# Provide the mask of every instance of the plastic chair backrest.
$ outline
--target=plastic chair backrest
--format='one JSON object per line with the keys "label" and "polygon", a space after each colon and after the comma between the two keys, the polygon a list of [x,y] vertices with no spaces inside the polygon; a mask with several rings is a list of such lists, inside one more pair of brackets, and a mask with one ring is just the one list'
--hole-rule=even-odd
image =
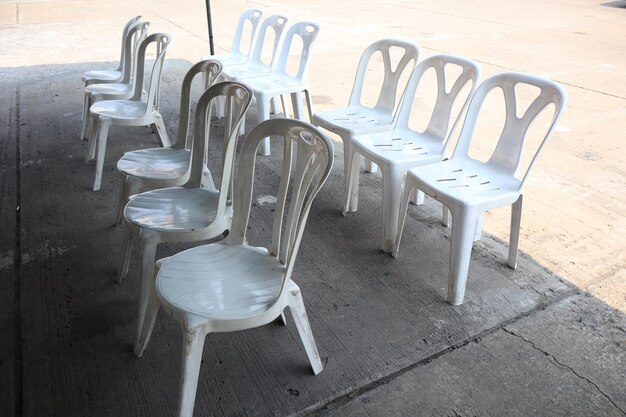
{"label": "plastic chair backrest", "polygon": [[[272,15],[265,19],[260,25],[250,61],[267,67],[268,69],[273,68],[277,50],[281,41],[283,32],[288,20],[285,16],[279,15]],[[272,47],[271,58],[269,64],[265,64],[262,60],[263,56],[263,51],[266,39],[272,32],[274,36]]]}
{"label": "plastic chair backrest", "polygon": [[147,48],[151,43],[155,43],[156,47],[156,57],[152,68],[146,103],[148,104],[147,111],[151,111],[159,108],[159,99],[161,74],[166,52],[171,40],[169,35],[162,33],[154,33],[146,38],[139,47],[135,66],[136,70],[136,80],[134,84],[134,93],[131,100],[140,101],[142,97],[144,78],[145,57]]}
{"label": "plastic chair backrest", "polygon": [[[486,80],[479,86],[471,99],[457,145],[451,158],[460,157],[469,158],[469,148],[480,110],[486,98],[492,90],[500,88],[503,92],[505,104],[505,123],[492,155],[485,163],[495,170],[514,177],[518,169],[527,132],[533,121],[547,106],[554,104],[554,112],[545,135],[541,141],[524,173],[520,185],[520,189],[523,184],[540,151],[551,134],[562,113],[567,101],[567,93],[559,84],[544,78],[528,74],[513,72],[504,72],[491,77]],[[515,87],[519,84],[525,84],[539,88],[540,92],[521,117],[517,117],[517,109],[518,101]]]}
{"label": "plastic chair backrest", "polygon": [[138,21],[130,26],[126,34],[124,52],[124,64],[123,66],[121,83],[126,84],[132,83],[136,77],[136,65],[139,45],[146,39],[150,23],[148,22],[142,22]]}
{"label": "plastic chair backrest", "polygon": [[180,106],[178,132],[176,141],[171,147],[175,149],[182,149],[190,146],[189,124],[191,101],[191,91],[192,83],[197,74],[206,73],[206,84],[207,88],[213,85],[221,73],[222,69],[222,65],[219,61],[213,60],[204,60],[193,65],[184,77],[181,90],[181,101]]}
{"label": "plastic chair backrest", "polygon": [[[262,10],[256,9],[249,9],[244,11],[240,17],[234,35],[230,53],[235,56],[246,57],[250,57],[253,51],[254,42],[260,20],[263,14]],[[242,53],[242,41],[244,29],[247,22],[251,24],[250,38],[248,43],[249,49],[247,53]]]}
{"label": "plastic chair backrest", "polygon": [[235,196],[233,220],[230,233],[223,243],[239,245],[244,244],[251,206],[257,149],[264,138],[277,136],[283,138],[283,163],[277,195],[276,209],[274,215],[270,253],[274,256],[286,267],[280,294],[284,291],[289,281],[310,208],[316,195],[327,178],[332,167],[334,152],[332,142],[316,128],[305,122],[292,119],[271,119],[261,123],[252,130],[245,139],[241,150]]}
{"label": "plastic chair backrest", "polygon": [[235,154],[241,125],[253,98],[253,93],[248,86],[237,82],[221,82],[213,85],[202,95],[198,102],[194,120],[193,139],[191,147],[191,158],[190,177],[183,187],[196,188],[201,186],[203,174],[208,157],[207,152],[210,123],[209,116],[215,99],[222,96],[227,104],[225,118],[232,122],[225,124],[231,128],[224,133],[221,180],[217,210],[214,218],[224,217],[229,197],[229,192],[235,159]]}
{"label": "plastic chair backrest", "polygon": [[[415,94],[423,75],[430,69],[435,70],[437,82],[437,96],[429,122],[423,133],[425,133],[425,139],[435,138],[439,144],[447,143],[448,137],[454,130],[477,87],[480,74],[480,68],[476,63],[468,59],[454,55],[438,54],[425,59],[416,66],[410,77],[400,103],[396,116],[395,127],[408,129]],[[467,84],[471,82],[471,87],[461,108],[455,118],[451,129],[449,128],[452,117],[452,109],[460,93]],[[446,66],[456,66],[462,68],[451,88],[448,88],[446,76]]]}
{"label": "plastic chair backrest", "polygon": [[[375,53],[380,52],[382,56],[384,68],[384,76],[383,80],[377,101],[373,108],[375,110],[390,114],[394,111],[396,104],[396,100],[398,93],[398,84],[401,76],[407,66],[412,63],[411,71],[415,68],[420,54],[420,50],[418,46],[410,42],[396,39],[382,39],[368,46],[362,55],[358,65],[354,84],[349,101],[349,106],[362,106],[361,102],[364,82],[366,74],[371,58]],[[392,67],[391,48],[401,48],[404,52],[395,69]]]}
{"label": "plastic chair backrest", "polygon": [[302,49],[300,52],[300,60],[298,66],[298,71],[294,78],[300,81],[306,76],[308,70],[310,53],[312,45],[319,32],[319,27],[316,23],[304,21],[292,25],[286,34],[282,45],[280,54],[276,62],[275,71],[287,75],[287,68],[291,46],[293,41],[296,36],[300,37],[302,41]]}
{"label": "plastic chair backrest", "polygon": [[125,66],[127,63],[125,59],[126,57],[125,53],[126,51],[126,38],[129,31],[131,27],[141,19],[141,16],[135,16],[128,21],[123,27],[121,44],[120,57],[119,64],[117,70],[123,73]]}

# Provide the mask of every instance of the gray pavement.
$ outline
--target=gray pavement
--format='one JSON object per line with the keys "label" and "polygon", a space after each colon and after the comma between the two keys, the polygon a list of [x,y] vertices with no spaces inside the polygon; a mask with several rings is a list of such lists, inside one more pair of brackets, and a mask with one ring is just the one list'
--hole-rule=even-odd
{"label": "gray pavement", "polygon": [[[445,303],[449,232],[439,224],[440,207],[429,199],[424,206],[411,207],[400,256],[397,260],[377,250],[380,221],[380,175],[361,174],[359,212],[341,217],[343,174],[341,142],[337,141],[335,168],[313,207],[293,277],[301,287],[321,355],[329,358],[325,371],[313,378],[294,326],[271,325],[246,332],[210,335],[206,342],[194,415],[472,416],[537,415],[626,415],[624,240],[623,118],[626,114],[623,31],[626,2],[528,2],[520,4],[433,2],[274,2],[266,4],[238,1],[213,3],[218,51],[227,48],[236,17],[244,8],[259,7],[297,19],[313,18],[323,26],[311,71],[314,105],[321,110],[346,103],[359,54],[371,40],[398,35],[418,42],[428,56],[439,51],[462,54],[479,61],[487,75],[506,69],[530,71],[562,81],[571,96],[566,115],[527,185],[518,270],[512,271],[505,264],[508,209],[487,214],[484,238],[474,246],[465,304],[456,308]],[[171,135],[176,132],[180,82],[186,70],[208,49],[201,2],[116,2],[76,1],[0,2],[0,96],[4,105],[0,113],[0,416],[174,416],[180,370],[180,332],[177,324],[161,313],[146,353],[138,360],[131,352],[140,261],[133,259],[127,281],[114,283],[122,231],[112,226],[118,186],[114,163],[124,151],[157,144],[149,128],[111,129],[101,192],[90,192],[94,166],[83,162],[86,144],[78,139],[82,90],[79,76],[84,70],[106,66],[116,58],[119,27],[132,14],[142,14],[153,22],[152,29],[168,31],[175,37],[164,72],[163,115]],[[272,194],[280,147],[270,157],[260,159],[258,195]],[[253,207],[250,236],[253,243],[267,235],[273,207],[259,204]],[[187,246],[163,244],[157,255],[173,254]],[[221,120],[214,120],[214,138],[219,137]],[[212,140],[212,152],[219,153],[219,140]],[[247,127],[253,126],[257,115],[250,113]]]}

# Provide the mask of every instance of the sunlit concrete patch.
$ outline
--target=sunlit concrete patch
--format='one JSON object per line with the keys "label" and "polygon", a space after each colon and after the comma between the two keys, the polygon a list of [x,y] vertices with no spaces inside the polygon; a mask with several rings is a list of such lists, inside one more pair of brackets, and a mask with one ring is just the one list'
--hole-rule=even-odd
{"label": "sunlit concrete patch", "polygon": [[265,195],[261,195],[263,196],[258,196],[255,201],[256,205],[261,206],[269,205],[272,204],[276,204],[277,200],[277,196]]}
{"label": "sunlit concrete patch", "polygon": [[[46,241],[40,248],[33,252],[26,252],[22,253],[21,260],[22,265],[35,261],[40,261],[60,256],[69,251],[69,247],[63,245],[53,246],[50,241]],[[0,270],[12,267],[14,264],[14,254],[13,249],[5,252],[0,253]]]}

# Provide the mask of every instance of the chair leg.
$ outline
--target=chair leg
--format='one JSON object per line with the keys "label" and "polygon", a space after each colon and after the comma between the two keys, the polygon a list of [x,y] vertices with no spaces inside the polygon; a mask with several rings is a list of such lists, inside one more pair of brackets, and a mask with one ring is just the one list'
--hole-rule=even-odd
{"label": "chair leg", "polygon": [[182,367],[181,372],[178,414],[178,417],[192,417],[194,407],[200,368],[205,335],[200,329],[183,329],[182,348]]}
{"label": "chair leg", "polygon": [[381,248],[383,252],[389,253],[393,251],[393,247],[396,239],[397,227],[402,187],[402,178],[404,171],[394,166],[385,165],[381,168],[383,176],[382,181],[383,190],[382,213],[382,237]]}
{"label": "chair leg", "polygon": [[151,295],[155,290],[155,276],[154,276],[157,241],[148,237],[142,237],[142,270],[141,283],[137,319],[137,339],[140,335],[144,326],[148,304]]}
{"label": "chair leg", "polygon": [[424,204],[425,198],[425,194],[421,191],[422,190],[414,189],[411,194],[410,198],[410,202],[415,205],[420,205]]}
{"label": "chair leg", "polygon": [[82,123],[80,137],[81,140],[85,140],[87,137],[87,133],[89,125],[90,115],[89,110],[91,106],[91,101],[90,94],[85,93],[84,97],[84,101],[82,114],[81,119]]}
{"label": "chair leg", "polygon": [[134,234],[130,231],[128,227],[124,227],[124,233],[120,267],[118,271],[117,282],[121,282],[128,272],[132,251],[135,238]]}
{"label": "chair leg", "polygon": [[99,122],[99,117],[90,115],[91,121],[88,135],[87,136],[88,141],[86,154],[85,155],[85,163],[89,162],[95,158],[96,148],[96,139],[98,134]]}
{"label": "chair leg", "polygon": [[156,320],[160,306],[158,298],[154,290],[149,296],[147,304],[146,312],[142,327],[140,330],[134,346],[134,351],[137,357],[141,357],[149,342]]}
{"label": "chair leg", "polygon": [[317,375],[323,370],[324,364],[320,358],[310,326],[301,294],[299,288],[296,287],[289,290],[289,307],[296,326],[306,352],[314,374]]}
{"label": "chair leg", "polygon": [[414,188],[409,182],[410,178],[408,175],[405,182],[404,191],[399,206],[398,215],[397,228],[394,245],[392,249],[391,255],[395,258],[397,258],[400,243],[403,230],[410,201],[410,197]]}
{"label": "chair leg", "polygon": [[141,181],[136,178],[128,176],[121,174],[122,180],[121,179],[118,207],[116,218],[116,225],[121,223],[123,219],[124,209],[129,200],[132,195],[138,194],[141,189]]}
{"label": "chair leg", "polygon": [[517,264],[517,260],[519,237],[520,231],[521,219],[523,200],[523,195],[520,195],[518,199],[511,207],[511,223],[510,230],[509,251],[507,264],[513,269],[516,269]]}
{"label": "chair leg", "polygon": [[306,102],[308,113],[309,119],[309,123],[312,123],[312,119],[313,113],[312,103],[309,91],[307,90],[303,90],[304,95]]}
{"label": "chair leg", "polygon": [[484,217],[484,213],[478,217],[475,227],[473,240],[475,241],[479,241],[481,239],[482,235],[482,228]]}
{"label": "chair leg", "polygon": [[123,214],[124,208],[128,199],[128,186],[127,182],[129,181],[129,177],[120,172],[120,186],[118,196],[118,200],[116,216],[115,225],[116,226],[120,224],[123,218]]}
{"label": "chair leg", "polygon": [[[258,119],[259,123],[266,120],[270,120],[270,99],[266,100],[261,97],[257,97],[256,100]],[[264,139],[259,149],[259,154],[266,156],[270,155],[270,141],[269,137]]]}
{"label": "chair leg", "polygon": [[100,117],[98,123],[97,135],[96,139],[96,148],[97,152],[96,159],[96,169],[94,183],[93,187],[93,191],[97,191],[100,190],[101,182],[103,173],[103,169],[105,157],[106,148],[108,136],[108,132],[111,121],[109,118]]}
{"label": "chair leg", "polygon": [[449,268],[448,297],[448,302],[453,305],[461,305],[463,301],[465,289],[469,268],[475,228],[479,215],[472,209],[464,209],[456,208],[452,211],[453,225],[451,235]]}
{"label": "chair leg", "polygon": [[291,93],[291,98],[293,109],[294,114],[294,118],[300,120],[305,120],[304,117],[303,104],[301,98],[300,93]]}
{"label": "chair leg", "polygon": [[360,168],[359,164],[361,155],[353,151],[349,140],[344,140],[344,204],[343,215],[345,216],[347,212],[355,212],[358,207],[359,177],[359,172]]}
{"label": "chair leg", "polygon": [[280,324],[284,326],[288,325],[287,324],[287,320],[284,311],[274,320],[274,323]]}
{"label": "chair leg", "polygon": [[369,173],[376,173],[378,169],[377,165],[372,162],[372,161],[365,159],[365,171]]}
{"label": "chair leg", "polygon": [[451,227],[451,216],[448,207],[442,204],[442,218],[441,223],[446,227]]}
{"label": "chair leg", "polygon": [[154,117],[154,123],[150,126],[153,128],[153,132],[156,128],[155,135],[161,147],[169,147],[171,146],[169,138],[162,116],[159,112],[155,112]]}

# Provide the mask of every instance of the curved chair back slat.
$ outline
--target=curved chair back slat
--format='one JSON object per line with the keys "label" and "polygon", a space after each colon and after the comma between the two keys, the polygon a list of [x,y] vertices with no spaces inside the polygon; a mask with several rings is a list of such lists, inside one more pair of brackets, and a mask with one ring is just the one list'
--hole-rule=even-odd
{"label": "curved chair back slat", "polygon": [[222,69],[222,64],[214,60],[203,60],[193,65],[184,77],[181,90],[181,100],[179,114],[179,121],[178,132],[176,141],[171,147],[177,149],[188,148],[190,145],[189,124],[191,103],[191,89],[193,81],[198,74],[206,74],[204,78],[206,87],[205,91],[213,85],[221,73]]}
{"label": "curved chair back slat", "polygon": [[218,207],[215,218],[220,218],[225,215],[228,200],[237,144],[240,128],[253,97],[252,91],[242,83],[234,82],[220,82],[209,88],[202,96],[198,102],[194,122],[193,141],[191,147],[192,156],[189,179],[183,187],[200,187],[208,156],[207,152],[210,120],[211,108],[217,98],[224,98],[227,104],[225,118],[230,121],[224,131],[221,180]]}
{"label": "curved chair back slat", "polygon": [[[425,59],[419,63],[411,75],[408,82],[396,115],[395,128],[409,129],[409,121],[413,110],[412,106],[416,91],[423,76],[428,70],[432,69],[436,72],[437,86],[437,96],[428,124],[424,131],[426,139],[436,140],[440,144],[447,144],[447,140],[461,119],[465,109],[468,105],[480,77],[480,68],[475,62],[459,56],[443,54],[438,54]],[[463,89],[469,82],[471,86],[461,108],[454,118],[452,113],[453,107]],[[452,86],[448,89],[446,73],[452,66],[460,67],[461,71],[452,82]],[[450,130],[450,123],[453,118],[454,122]]]}
{"label": "curved chair back slat", "polygon": [[306,78],[309,65],[309,58],[313,42],[319,33],[319,25],[313,22],[303,21],[292,25],[286,34],[282,45],[280,54],[276,62],[275,71],[287,75],[287,68],[291,46],[295,38],[298,37],[302,40],[302,48],[299,54],[300,59],[298,65],[298,72],[293,76],[296,80],[300,81]]}
{"label": "curved chair back slat", "polygon": [[[524,172],[520,174],[521,178],[520,189],[524,182],[539,153],[550,136],[560,117],[567,101],[567,95],[564,89],[559,84],[547,79],[529,74],[513,72],[504,72],[491,77],[483,82],[478,88],[472,98],[468,108],[467,115],[460,134],[459,140],[452,157],[461,157],[470,158],[469,150],[475,127],[483,104],[490,93],[494,90],[500,89],[504,95],[505,107],[505,121],[494,151],[491,156],[485,163],[494,169],[508,175],[514,176],[519,167],[527,133],[534,120],[547,106],[554,105],[554,111],[545,134]],[[539,93],[534,99],[521,117],[517,115],[518,100],[516,86],[525,84],[539,88]]]}
{"label": "curved chair back slat", "polygon": [[[253,51],[254,42],[256,38],[258,28],[263,12],[258,9],[249,9],[244,11],[240,17],[234,35],[230,53],[235,56],[250,57]],[[242,50],[244,29],[248,22],[250,25],[250,30],[248,42],[249,48],[245,54]]]}
{"label": "curved chair back slat", "polygon": [[271,119],[258,124],[247,136],[242,146],[236,187],[234,214],[231,231],[225,242],[232,244],[242,244],[245,240],[251,205],[257,149],[265,137],[279,137],[283,142],[284,147],[283,164],[278,189],[270,249],[271,254],[277,257],[285,267],[281,295],[290,278],[293,267],[306,222],[313,200],[326,180],[332,167],[334,152],[332,142],[316,128],[305,122],[291,119]]}
{"label": "curved chair back slat", "polygon": [[141,16],[135,16],[128,21],[123,27],[121,44],[119,65],[117,69],[120,73],[124,72],[125,65],[130,64],[130,62],[127,63],[126,59],[126,55],[125,53],[127,48],[126,41],[127,35],[133,25],[141,20]]}
{"label": "curved chair back slat", "polygon": [[[373,56],[378,52],[382,55],[384,70],[384,77],[376,103],[373,108],[379,111],[390,114],[394,111],[398,94],[399,81],[405,69],[413,70],[417,64],[420,52],[419,48],[414,43],[396,39],[382,39],[368,46],[362,55],[358,65],[355,80],[349,101],[349,106],[361,106],[362,95],[366,73],[369,67]],[[400,48],[404,52],[397,65],[396,68],[392,68],[391,49]]]}

